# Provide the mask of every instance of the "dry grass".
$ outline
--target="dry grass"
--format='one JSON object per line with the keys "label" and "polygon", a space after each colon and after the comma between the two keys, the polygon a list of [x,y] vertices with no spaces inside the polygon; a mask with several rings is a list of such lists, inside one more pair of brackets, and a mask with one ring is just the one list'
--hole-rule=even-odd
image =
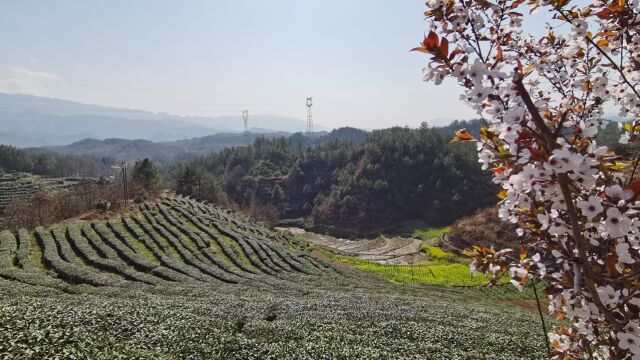
{"label": "dry grass", "polygon": [[468,248],[474,245],[485,246],[493,246],[497,248],[517,247],[519,243],[519,239],[516,233],[516,226],[510,223],[501,221],[498,217],[498,212],[497,207],[493,207],[482,210],[471,216],[458,220],[452,225],[447,237],[448,243],[458,251]]}

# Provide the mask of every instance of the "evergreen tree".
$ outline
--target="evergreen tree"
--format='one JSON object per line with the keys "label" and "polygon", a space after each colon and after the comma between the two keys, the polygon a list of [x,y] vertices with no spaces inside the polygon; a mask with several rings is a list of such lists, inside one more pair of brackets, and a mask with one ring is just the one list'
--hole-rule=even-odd
{"label": "evergreen tree", "polygon": [[132,174],[132,178],[136,181],[140,183],[146,188],[153,188],[158,184],[160,180],[160,176],[158,168],[154,165],[152,161],[146,158],[141,161],[136,161]]}

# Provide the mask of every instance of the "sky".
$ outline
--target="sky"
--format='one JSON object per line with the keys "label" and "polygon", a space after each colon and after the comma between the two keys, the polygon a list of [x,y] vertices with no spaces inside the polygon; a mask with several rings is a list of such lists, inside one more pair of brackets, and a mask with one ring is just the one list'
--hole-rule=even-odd
{"label": "sky", "polygon": [[0,2],[0,92],[23,93],[101,105],[198,116],[240,115],[243,108],[254,114],[274,114],[304,119],[306,115],[305,99],[312,96],[314,121],[328,127],[351,126],[368,129],[400,125],[417,126],[425,120],[434,125],[442,125],[454,119],[474,118],[474,112],[459,100],[461,90],[452,83],[439,86],[423,82],[421,73],[428,60],[424,54],[408,51],[421,41],[425,31],[424,0],[335,0],[313,1],[291,0],[179,0],[43,1],[22,0]]}

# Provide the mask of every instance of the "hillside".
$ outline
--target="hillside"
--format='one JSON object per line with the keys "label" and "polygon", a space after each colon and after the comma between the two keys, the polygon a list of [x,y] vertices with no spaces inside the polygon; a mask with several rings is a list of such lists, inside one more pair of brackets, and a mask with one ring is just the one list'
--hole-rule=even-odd
{"label": "hillside", "polygon": [[[482,290],[412,287],[406,291],[375,276],[310,256],[303,243],[289,234],[274,232],[221,209],[183,198],[167,197],[156,203],[147,203],[109,220],[78,220],[32,231],[0,232],[0,356],[11,358],[175,359],[287,359],[458,358],[527,359],[544,357],[542,339],[538,337],[537,315],[531,311],[481,299]],[[492,332],[478,331],[477,323],[490,328]]]}
{"label": "hillside", "polygon": [[260,133],[251,132],[247,133],[221,133],[167,142],[154,142],[142,139],[128,139],[112,138],[100,140],[87,138],[67,145],[45,147],[44,149],[58,153],[89,157],[98,160],[107,159],[112,162],[125,161],[134,161],[146,158],[158,163],[167,164],[190,159],[221,150],[228,147],[243,146],[251,143],[260,137],[266,138],[287,137],[292,134],[281,132],[272,132]]}
{"label": "hillside", "polygon": [[274,210],[281,219],[303,219],[308,226],[322,232],[329,231],[339,236],[374,235],[394,230],[405,221],[419,221],[432,226],[447,225],[458,218],[495,203],[497,189],[491,183],[487,174],[481,171],[474,146],[470,144],[450,143],[451,136],[443,135],[440,129],[424,127],[420,129],[394,128],[373,131],[369,133],[355,129],[339,129],[316,139],[310,149],[300,138],[258,139],[251,146],[232,148],[196,159],[178,170],[176,185],[179,192],[211,201],[227,198],[241,207],[250,208],[256,206]]}
{"label": "hillside", "polygon": [[56,191],[68,188],[78,184],[83,179],[74,177],[52,178],[43,178],[24,173],[15,173],[7,174],[0,172],[0,216],[10,202],[16,199],[28,199],[34,196],[37,192],[44,191]]}
{"label": "hillside", "polygon": [[0,145],[0,173],[4,171],[12,171],[33,173],[39,175],[43,175],[56,177],[73,176],[86,176],[90,177],[109,176],[113,174],[113,170],[111,166],[116,164],[115,159],[108,159],[104,157],[94,159],[87,156],[82,156],[70,154],[65,154],[41,148],[32,148],[22,149],[12,146]]}
{"label": "hillside", "polygon": [[[153,285],[172,283],[238,283],[253,279],[257,276],[283,278],[298,274],[317,276],[328,272],[336,273],[331,268],[278,242],[287,244],[287,240],[269,231],[235,221],[222,211],[178,198],[165,198],[161,203],[141,205],[135,213],[105,222],[74,223],[57,225],[48,230],[37,228],[33,234],[24,230],[19,231],[17,240],[9,231],[2,233],[3,260],[10,262],[1,265],[0,277],[33,285],[50,286],[61,288],[67,284],[86,284],[94,286],[126,286],[132,283],[143,283]],[[41,264],[35,264],[29,254],[37,253],[36,259],[41,258]],[[14,261],[22,265],[23,270],[14,269],[10,266]],[[55,278],[47,275],[47,268],[58,274]]]}
{"label": "hillside", "polygon": [[105,140],[90,139],[86,139],[62,146],[46,147],[47,150],[65,154],[81,155],[96,159],[111,159],[111,162],[126,161],[134,161],[140,159],[148,158],[156,162],[166,162],[174,160],[177,156],[183,153],[182,148],[168,144],[156,143],[151,141],[140,139],[131,140],[127,139],[110,138]]}
{"label": "hillside", "polygon": [[228,147],[240,146],[250,144],[260,137],[266,138],[287,137],[291,136],[291,133],[278,131],[271,131],[264,129],[254,129],[246,133],[221,133],[170,142],[164,142],[159,144],[177,147],[183,152],[196,155],[201,155],[213,152],[216,152]]}

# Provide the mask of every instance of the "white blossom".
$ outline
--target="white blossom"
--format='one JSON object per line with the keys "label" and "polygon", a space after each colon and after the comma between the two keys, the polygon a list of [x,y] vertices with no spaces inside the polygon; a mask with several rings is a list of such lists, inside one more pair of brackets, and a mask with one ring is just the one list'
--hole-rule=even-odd
{"label": "white blossom", "polygon": [[640,338],[637,334],[633,334],[624,332],[616,334],[618,339],[620,348],[625,350],[629,350],[632,354],[639,355],[640,353]]}
{"label": "white blossom", "polygon": [[583,214],[587,219],[592,220],[596,216],[600,214],[603,210],[601,202],[599,198],[595,196],[590,196],[587,201],[582,200],[578,201],[578,206]]}
{"label": "white blossom", "polygon": [[604,228],[607,233],[611,236],[617,238],[625,235],[629,232],[631,225],[631,221],[628,217],[623,216],[618,208],[613,207],[606,210],[606,218],[604,222]]}

